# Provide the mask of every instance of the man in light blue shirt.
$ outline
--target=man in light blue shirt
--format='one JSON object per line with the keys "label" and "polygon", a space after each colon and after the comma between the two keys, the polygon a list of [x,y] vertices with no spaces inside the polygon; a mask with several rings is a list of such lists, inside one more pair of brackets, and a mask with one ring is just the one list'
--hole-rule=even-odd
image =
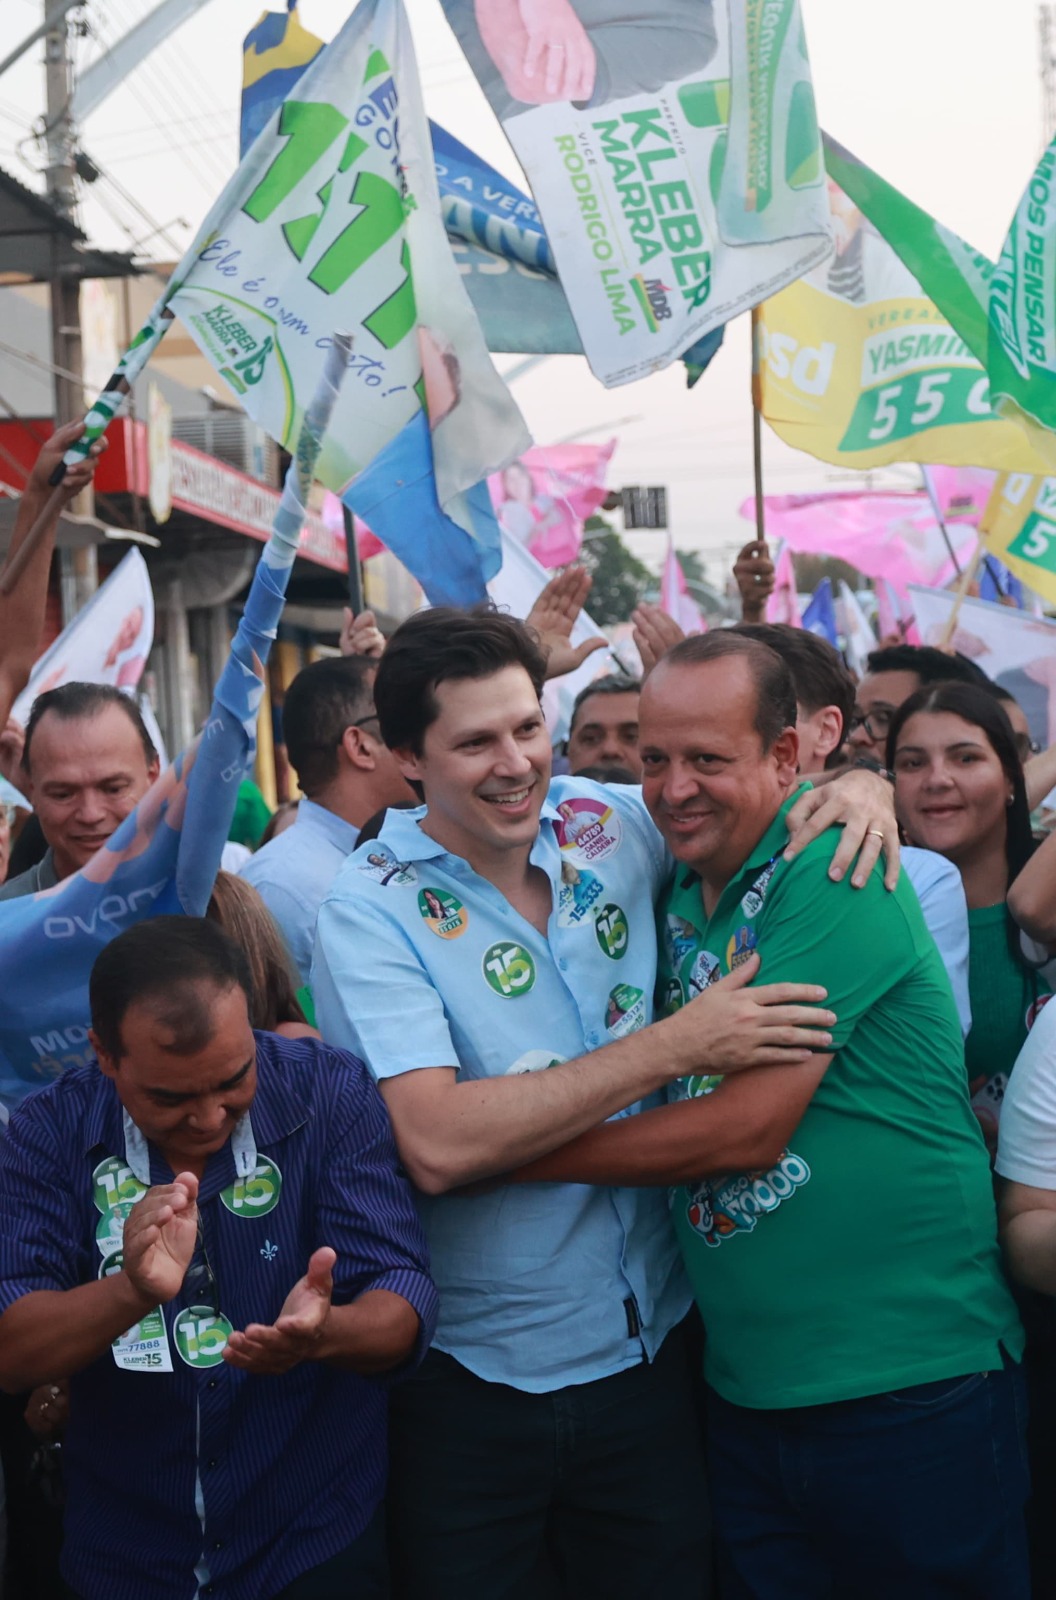
{"label": "man in light blue shirt", "polygon": [[318,910],[340,867],[356,846],[360,827],[379,809],[414,798],[391,753],[381,741],[372,693],[376,661],[362,655],[318,660],[302,670],[288,687],[283,706],[283,733],[288,755],[303,793],[295,823],[274,838],[248,861],[240,874],[257,889],[278,924],[302,982],[308,982]]}
{"label": "man in light blue shirt", "polygon": [[403,1162],[420,1191],[442,1312],[433,1352],[392,1412],[390,1506],[401,1536],[394,1553],[401,1595],[526,1600],[550,1593],[547,1560],[559,1570],[565,1595],[703,1596],[708,1583],[706,1499],[680,1323],[688,1302],[663,1193],[570,1185],[448,1193],[497,1175],[608,1117],[634,1114],[684,1071],[729,1070],[797,1058],[822,1045],[831,1014],[812,1008],[821,990],[738,986],[758,973],[753,960],[672,1017],[651,1025],[656,956],[652,903],[668,872],[666,859],[636,791],[550,777],[550,743],[538,704],[546,663],[528,630],[511,618],[433,610],[410,618],[389,643],[374,686],[383,736],[428,809],[389,816],[379,838],[348,859],[320,912],[312,984],[324,1037],[359,1051],[381,1083]]}

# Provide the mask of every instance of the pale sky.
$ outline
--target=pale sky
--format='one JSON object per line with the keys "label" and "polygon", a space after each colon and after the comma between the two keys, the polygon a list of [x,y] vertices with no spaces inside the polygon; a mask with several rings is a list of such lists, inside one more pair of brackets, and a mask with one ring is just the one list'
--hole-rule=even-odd
{"label": "pale sky", "polygon": [[[803,0],[820,120],[829,132],[950,227],[994,259],[1018,198],[1043,145],[1036,0],[940,0]],[[703,551],[717,580],[726,559],[752,532],[736,510],[752,489],[749,322],[744,316],[727,330],[725,346],[695,390],[686,391],[681,364],[635,384],[606,391],[580,357],[551,357],[512,388],[539,445],[590,429],[590,439],[619,438],[610,482],[666,484],[676,545]],[[170,261],[183,248],[236,163],[242,38],[261,12],[261,0],[212,0],[90,117],[81,132],[83,146],[149,216],[147,221],[108,183],[99,183],[84,206],[83,223],[95,243],[126,249],[161,224],[171,236],[144,244],[145,252]],[[515,157],[444,20],[438,0],[407,0],[429,115],[526,188]],[[31,186],[43,159],[27,133],[43,105],[42,51],[39,45],[0,81],[0,165]],[[785,446],[764,428],[764,467],[767,493],[803,493],[862,481]],[[77,59],[87,63],[152,8],[153,0],[91,0],[84,11],[96,35],[78,44]],[[351,9],[345,0],[299,0],[303,25],[327,39],[333,36]],[[4,49],[41,20],[46,0],[4,0]],[[632,548],[655,567],[662,556],[663,535],[631,535]],[[917,481],[917,468],[905,468],[875,478],[905,488]],[[496,364],[506,372],[520,359],[500,355]]]}

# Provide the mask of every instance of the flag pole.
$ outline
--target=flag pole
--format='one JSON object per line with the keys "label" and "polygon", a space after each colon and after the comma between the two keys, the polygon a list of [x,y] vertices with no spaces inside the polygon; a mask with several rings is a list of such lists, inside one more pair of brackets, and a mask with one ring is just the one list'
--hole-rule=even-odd
{"label": "flag pole", "polygon": [[977,537],[977,544],[971,560],[961,573],[955,594],[954,603],[944,626],[941,638],[938,643],[938,648],[944,650],[950,649],[964,601],[971,585],[975,580],[986,553],[986,548],[983,538],[980,533]]}
{"label": "flag pole", "polygon": [[753,431],[753,469],[756,536],[757,544],[761,547],[756,553],[760,555],[767,554],[762,462],[762,437],[758,356],[759,344],[757,322],[757,310],[753,306],[751,319],[752,337],[752,377],[751,384]]}
{"label": "flag pole", "polygon": [[950,538],[934,485],[930,474],[926,465],[922,465],[921,469],[924,485],[932,507],[933,512],[958,578],[962,576],[962,570]]}
{"label": "flag pole", "polygon": [[0,594],[10,594],[65,499],[61,486],[68,467],[85,459],[96,441],[105,434],[111,422],[126,410],[134,385],[174,320],[174,313],[167,304],[180,285],[172,279],[149,313],[146,321],[119,362],[117,367],[86,416],[84,433],[70,448],[48,479],[53,492],[14,556],[0,571]]}

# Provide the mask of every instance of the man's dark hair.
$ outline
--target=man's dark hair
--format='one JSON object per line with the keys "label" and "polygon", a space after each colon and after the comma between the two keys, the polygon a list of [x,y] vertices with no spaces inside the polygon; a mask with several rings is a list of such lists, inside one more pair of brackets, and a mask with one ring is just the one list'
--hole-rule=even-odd
{"label": "man's dark hair", "polygon": [[426,731],[440,713],[434,690],[445,681],[488,678],[513,665],[524,668],[537,696],[541,695],[546,669],[546,657],[532,631],[521,621],[485,605],[467,611],[439,607],[416,613],[400,625],[390,639],[378,667],[373,693],[383,740],[390,749],[406,749],[417,755],[422,751]]}
{"label": "man's dark hair", "polygon": [[737,624],[732,631],[743,636],[756,639],[772,648],[784,661],[792,677],[797,703],[809,717],[830,704],[838,709],[842,719],[842,739],[848,736],[855,702],[855,682],[838,651],[826,640],[809,631],[784,624],[764,624]]}
{"label": "man's dark hair", "polygon": [[797,720],[797,701],[792,675],[783,658],[765,642],[732,630],[690,636],[679,642],[663,658],[663,667],[690,666],[738,657],[746,661],[753,679],[757,698],[754,727],[760,739],[764,753],[768,752],[786,729],[794,728]]}
{"label": "man's dark hair", "polygon": [[935,682],[954,681],[985,687],[989,685],[990,680],[985,672],[967,658],[957,653],[951,654],[933,647],[899,644],[871,652],[867,658],[867,673],[872,674],[890,672],[909,672],[918,675],[922,687]]}
{"label": "man's dark hair", "polygon": [[622,785],[635,786],[642,780],[627,768],[619,764],[597,763],[580,768],[575,775],[577,778],[586,779],[605,785]]}
{"label": "man's dark hair", "polygon": [[338,771],[338,752],[345,730],[372,712],[371,680],[377,664],[371,657],[350,656],[321,659],[303,668],[294,678],[285,693],[282,714],[283,736],[289,759],[304,795],[311,797],[335,778]]}
{"label": "man's dark hair", "polygon": [[111,705],[118,707],[131,723],[140,739],[148,765],[157,759],[158,753],[138,707],[130,696],[114,686],[80,682],[70,682],[40,694],[34,702],[27,722],[21,763],[24,771],[30,772],[30,755],[33,736],[43,716],[50,712],[63,721],[92,719]]}
{"label": "man's dark hair", "polygon": [[95,961],[89,980],[89,1001],[92,1027],[105,1053],[117,1063],[124,1052],[120,1026],[130,1006],[149,1001],[159,1021],[172,1031],[173,1038],[166,1048],[179,1057],[202,1049],[213,1036],[213,999],[237,986],[245,992],[248,1008],[253,1006],[253,982],[248,960],[238,945],[211,919],[185,916],[160,916],[132,926],[104,947]]}
{"label": "man's dark hair", "polygon": [[588,699],[598,695],[604,696],[625,693],[639,693],[641,689],[641,680],[632,676],[623,674],[611,674],[601,676],[590,683],[576,696],[572,708],[569,725],[569,737],[574,730],[579,713],[583,705]]}

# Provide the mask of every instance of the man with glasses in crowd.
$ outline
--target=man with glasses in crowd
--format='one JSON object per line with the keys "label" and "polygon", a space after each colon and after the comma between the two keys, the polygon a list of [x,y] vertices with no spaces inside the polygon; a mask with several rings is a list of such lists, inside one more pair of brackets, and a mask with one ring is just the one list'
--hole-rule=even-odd
{"label": "man with glasses in crowd", "polygon": [[380,1506],[386,1470],[386,1393],[373,1379],[412,1370],[429,1344],[438,1309],[420,1224],[378,1091],[359,1059],[315,1041],[252,1032],[247,1015],[252,981],[243,951],[209,919],[160,916],[120,935],[98,956],[90,982],[91,1040],[99,1064],[70,1071],[15,1111],[0,1150],[0,1385],[11,1391],[69,1377],[70,1413],[63,1448],[67,1501],[62,1572],[74,1600],[183,1600],[193,1593],[219,1600],[319,1600],[341,1592],[377,1600],[388,1593]]}

